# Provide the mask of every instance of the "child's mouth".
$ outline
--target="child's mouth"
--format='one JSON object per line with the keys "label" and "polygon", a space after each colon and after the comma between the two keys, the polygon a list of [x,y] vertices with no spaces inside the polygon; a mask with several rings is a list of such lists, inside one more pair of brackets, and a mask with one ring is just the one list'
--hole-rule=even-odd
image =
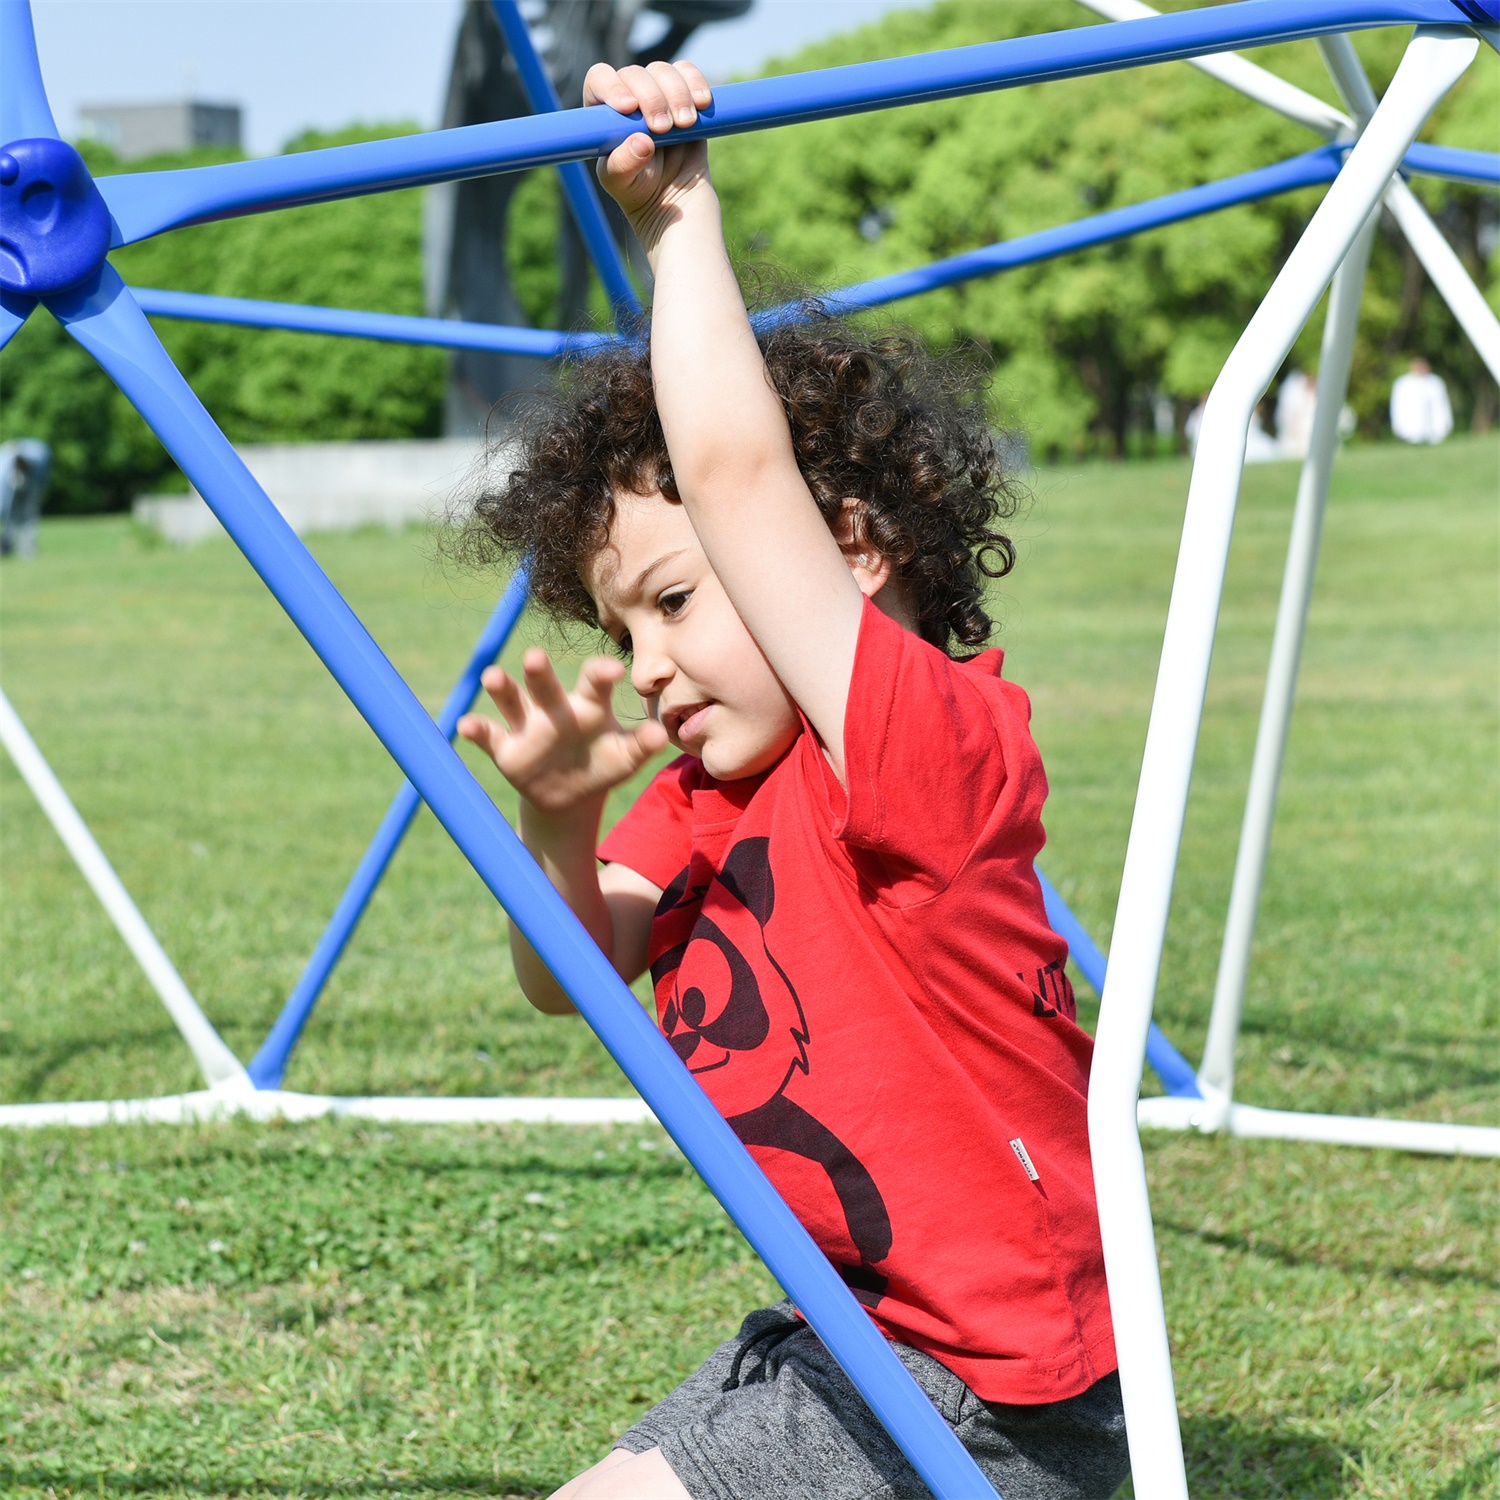
{"label": "child's mouth", "polygon": [[707,717],[713,705],[708,703],[692,707],[678,718],[676,729],[676,736],[679,742],[685,742],[701,733],[705,726]]}

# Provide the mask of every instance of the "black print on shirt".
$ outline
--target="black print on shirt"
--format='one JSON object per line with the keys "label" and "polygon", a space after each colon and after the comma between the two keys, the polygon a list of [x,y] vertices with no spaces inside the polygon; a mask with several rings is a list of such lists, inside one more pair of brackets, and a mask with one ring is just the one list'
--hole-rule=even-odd
{"label": "black print on shirt", "polygon": [[[651,967],[654,985],[679,970],[689,948],[704,942],[714,951],[695,959],[693,976],[712,976],[712,995],[695,983],[682,991],[675,979],[661,1019],[666,1039],[695,1075],[733,1069],[715,1093],[733,1109],[725,1117],[744,1144],[785,1150],[823,1167],[839,1202],[861,1266],[838,1268],[861,1302],[873,1307],[884,1293],[886,1280],[871,1268],[889,1254],[893,1233],[885,1202],[869,1171],[830,1129],[783,1092],[797,1072],[809,1073],[807,1021],[798,995],[768,946],[766,930],[774,913],[775,893],[766,837],[743,839],[732,848],[716,880],[732,901],[698,914],[689,940],[663,953]],[[709,883],[690,884],[690,865],[663,892],[657,916],[704,898]]]}
{"label": "black print on shirt", "polygon": [[1076,1001],[1071,983],[1066,974],[1064,960],[1055,960],[1043,967],[1038,967],[1034,972],[1034,979],[1023,972],[1018,972],[1016,977],[1029,987],[1033,1001],[1033,1015],[1039,1018],[1051,1018],[1061,1013],[1068,1019],[1076,1019]]}

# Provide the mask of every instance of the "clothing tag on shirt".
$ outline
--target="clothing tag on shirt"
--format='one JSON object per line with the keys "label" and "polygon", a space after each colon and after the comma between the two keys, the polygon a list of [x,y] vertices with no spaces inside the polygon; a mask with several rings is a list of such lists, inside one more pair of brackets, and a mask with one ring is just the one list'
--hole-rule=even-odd
{"label": "clothing tag on shirt", "polygon": [[1021,1138],[1017,1137],[1008,1142],[1031,1182],[1039,1182],[1039,1175]]}

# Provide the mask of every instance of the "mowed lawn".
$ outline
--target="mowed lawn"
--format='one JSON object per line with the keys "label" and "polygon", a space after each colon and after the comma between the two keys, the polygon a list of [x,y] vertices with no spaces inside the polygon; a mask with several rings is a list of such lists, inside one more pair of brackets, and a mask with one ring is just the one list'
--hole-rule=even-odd
{"label": "mowed lawn", "polygon": [[[611,1436],[777,1289],[661,1131],[231,1124],[21,1133],[0,1137],[0,1494],[7,1496],[538,1496],[603,1453]],[[1267,1105],[1500,1125],[1500,443],[1485,437],[1430,450],[1351,448],[1337,472],[1239,1054],[1241,1098]],[[0,569],[1,681],[207,1012],[243,1058],[259,1045],[396,786],[391,763],[227,542],[175,552],[108,518],[48,525],[38,561]],[[1500,1494],[1500,1164],[1214,1138],[1149,1136],[1146,1145],[1194,1495],[1456,1500]],[[1189,470],[1170,462],[1036,474],[1016,573],[995,591],[1010,674],[1029,688],[1052,783],[1045,868],[1103,945],[1109,934]],[[501,915],[424,811],[315,1016],[288,1075],[289,1088],[354,1093],[624,1093],[628,1086],[582,1024],[531,1015],[511,981]],[[0,758],[0,1100],[134,1097],[196,1086],[188,1054],[7,760]],[[1191,1058],[1203,1040],[1296,478],[1293,465],[1247,472],[1157,1015]],[[426,702],[437,708],[499,584],[450,573],[420,533],[315,538],[314,551]]]}

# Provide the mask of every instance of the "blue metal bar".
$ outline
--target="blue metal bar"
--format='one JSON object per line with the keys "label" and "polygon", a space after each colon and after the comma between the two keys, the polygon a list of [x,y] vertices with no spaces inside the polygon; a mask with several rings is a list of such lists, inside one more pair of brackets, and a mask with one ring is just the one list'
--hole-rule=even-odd
{"label": "blue metal bar", "polygon": [[[409,779],[402,784],[348,885],[303,972],[268,1035],[246,1070],[257,1089],[279,1089],[291,1054],[324,987],[418,810],[421,799]],[[450,692],[436,721],[439,731],[451,742],[458,722],[477,696],[482,672],[499,655],[526,606],[529,584],[524,569],[515,573],[483,629],[458,680]]]}
{"label": "blue metal bar", "polygon": [[24,323],[36,305],[35,300],[0,290],[0,348],[4,347]]}
{"label": "blue metal bar", "polygon": [[[672,132],[675,141],[692,140],[1109,71],[1339,32],[1405,24],[1467,25],[1471,19],[1455,0],[1242,0],[1208,8],[723,86],[695,126]],[[640,129],[639,122],[602,105],[415,136],[170,172],[125,174],[100,179],[98,184],[114,216],[116,246],[187,224],[362,194],[598,157]]]}
{"label": "blue metal bar", "polygon": [[[1106,958],[1060,895],[1038,868],[1036,872],[1043,896],[1048,919],[1055,931],[1068,943],[1070,956],[1091,987],[1102,997],[1107,966]],[[1157,1074],[1168,1094],[1177,1097],[1202,1097],[1194,1068],[1174,1047],[1154,1020],[1148,1031],[1147,1060]]]}
{"label": "blue metal bar", "polygon": [[927,265],[862,282],[828,295],[827,303],[836,313],[875,306],[967,280],[1030,264],[1226,208],[1309,186],[1333,181],[1343,160],[1337,148],[1329,145],[1278,164],[1055,227],[952,256]]}
{"label": "blue metal bar", "polygon": [[[626,333],[644,311],[587,167],[576,161],[559,164],[557,171],[574,220],[612,304],[616,326]],[[563,108],[516,0],[491,0],[493,11],[515,63],[534,114],[559,112]]]}
{"label": "blue metal bar", "polygon": [[1467,149],[1417,143],[1408,150],[1403,163],[1404,170],[1460,182],[1489,186],[1500,186],[1500,154]]}
{"label": "blue metal bar", "polygon": [[608,335],[585,333],[568,334],[547,330],[226,297],[147,288],[131,288],[137,302],[148,315],[243,326],[284,329],[375,340],[510,353],[543,359],[593,348],[611,341]]}
{"label": "blue metal bar", "polygon": [[47,302],[74,338],[94,356],[138,409],[337,680],[763,1260],[804,1314],[939,1500],[972,1500],[994,1491],[818,1248],[530,856],[442,733],[256,482],[170,360],[117,274],[107,265],[92,284]]}
{"label": "blue metal bar", "polygon": [[[854,310],[879,305],[969,279],[994,274],[1248,202],[1333,180],[1344,148],[1329,145],[1281,163],[953,256],[913,269],[865,281],[828,294],[827,303],[835,310]],[[605,334],[557,334],[548,331],[132,287],[136,300],[150,315],[450,347],[473,348],[546,357],[600,347],[614,341]],[[1408,169],[1473,182],[1500,181],[1500,156],[1451,148],[1414,147],[1405,161]],[[774,321],[782,309],[759,316]]]}
{"label": "blue metal bar", "polygon": [[29,6],[25,0],[0,0],[0,58],[4,58],[4,78],[0,93],[0,147],[21,139],[34,138],[60,139],[42,79]]}

